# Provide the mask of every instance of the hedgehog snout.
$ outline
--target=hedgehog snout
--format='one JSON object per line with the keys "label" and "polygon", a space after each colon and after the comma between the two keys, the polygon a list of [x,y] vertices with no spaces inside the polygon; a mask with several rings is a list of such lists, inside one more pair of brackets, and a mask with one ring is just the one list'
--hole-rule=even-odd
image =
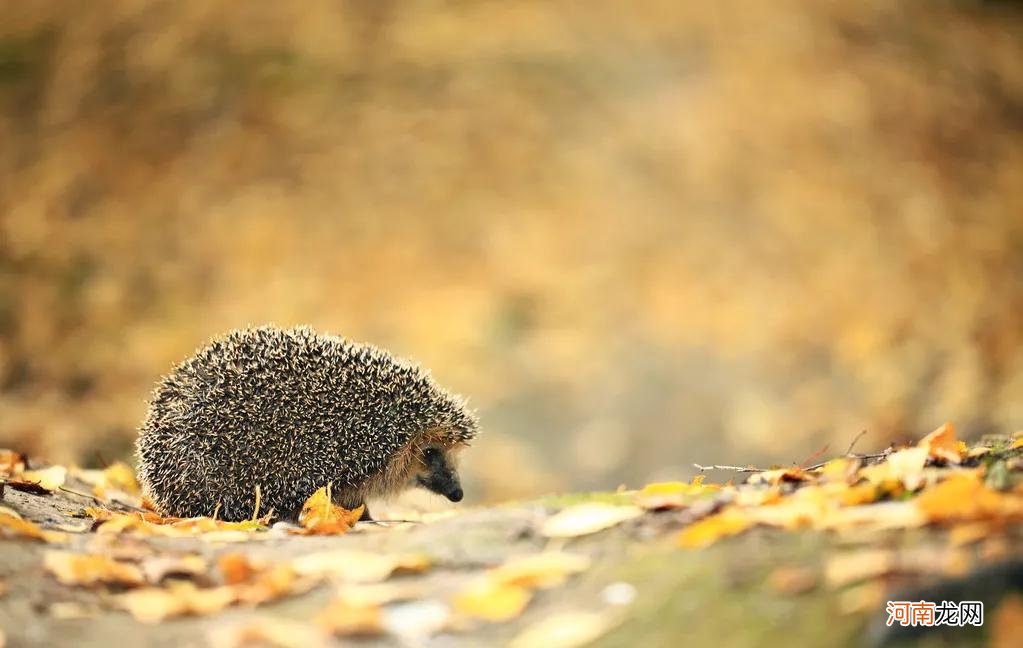
{"label": "hedgehog snout", "polygon": [[426,470],[416,478],[416,482],[421,486],[433,492],[444,496],[454,503],[462,500],[464,494],[460,484],[459,476],[442,452],[430,448],[424,453],[423,462]]}

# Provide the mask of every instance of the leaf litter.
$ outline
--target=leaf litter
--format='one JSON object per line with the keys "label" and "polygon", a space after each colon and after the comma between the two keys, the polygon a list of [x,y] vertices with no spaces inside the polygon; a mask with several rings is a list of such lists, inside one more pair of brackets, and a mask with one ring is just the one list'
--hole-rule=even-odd
{"label": "leaf litter", "polygon": [[[467,579],[449,595],[440,596],[423,581],[392,578],[427,573],[436,563],[426,554],[331,549],[276,562],[242,550],[221,552],[213,561],[198,554],[138,550],[151,538],[194,538],[218,543],[298,536],[345,534],[355,528],[363,509],[348,510],[333,503],[329,484],[315,492],[304,505],[298,527],[281,531],[269,527],[272,511],[243,522],[161,516],[142,500],[130,469],[119,463],[97,472],[55,466],[29,471],[23,454],[0,450],[0,473],[53,493],[70,476],[90,486],[98,501],[137,502],[140,508],[126,512],[93,506],[86,509],[96,539],[108,538],[91,553],[48,551],[43,558],[44,569],[65,586],[114,589],[116,605],[142,622],[155,623],[179,616],[215,614],[233,605],[258,605],[302,593],[320,584],[333,584],[334,598],[309,620],[300,622],[259,616],[210,636],[213,645],[326,645],[332,637],[392,635],[410,644],[437,633],[462,631],[479,622],[504,623],[521,616],[539,589],[556,588],[591,566],[589,555],[555,550],[511,558]],[[657,514],[677,520],[675,544],[695,550],[761,526],[788,531],[807,529],[849,536],[931,527],[947,530],[947,545],[896,549],[878,546],[826,556],[819,573],[812,565],[787,565],[773,569],[766,584],[781,595],[798,595],[822,585],[841,590],[839,608],[848,612],[870,610],[882,598],[881,580],[904,573],[962,574],[975,559],[999,559],[1011,554],[1011,544],[1000,534],[1023,519],[1023,487],[1018,476],[1023,435],[1001,444],[969,446],[956,438],[954,427],[947,423],[912,445],[873,455],[847,455],[813,466],[761,470],[751,467],[719,467],[751,474],[746,484],[708,484],[700,474],[690,482],[661,482],[617,495],[614,503],[589,502],[566,507],[542,519],[537,535],[563,544],[625,524],[629,532]],[[529,623],[514,638],[514,646],[577,646],[591,641],[615,625],[616,607],[599,610],[563,610]],[[70,536],[43,528],[0,506],[0,535],[65,544]]]}

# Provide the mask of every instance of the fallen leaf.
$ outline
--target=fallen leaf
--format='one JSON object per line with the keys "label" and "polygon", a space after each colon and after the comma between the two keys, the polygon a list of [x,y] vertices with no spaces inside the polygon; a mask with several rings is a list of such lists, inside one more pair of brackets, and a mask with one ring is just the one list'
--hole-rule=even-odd
{"label": "fallen leaf", "polygon": [[427,600],[416,600],[389,606],[383,610],[384,615],[383,626],[385,631],[402,639],[404,644],[413,645],[448,628],[451,621],[451,609],[439,600]]}
{"label": "fallen leaf", "polygon": [[680,508],[686,505],[695,497],[699,497],[707,494],[720,492],[724,487],[716,484],[704,484],[705,475],[696,475],[691,482],[662,482],[649,484],[635,494],[636,504],[647,510],[660,510],[676,508]]}
{"label": "fallen leaf", "polygon": [[756,472],[751,475],[747,483],[754,485],[762,484],[775,485],[785,482],[798,482],[810,480],[811,476],[801,468],[797,467],[779,469]]}
{"label": "fallen leaf", "polygon": [[613,624],[606,614],[583,611],[573,611],[556,613],[528,627],[510,642],[509,648],[575,648],[589,644],[604,634]]}
{"label": "fallen leaf", "polygon": [[680,546],[691,549],[702,548],[714,543],[719,539],[739,534],[751,527],[754,523],[734,508],[728,508],[720,512],[698,521],[684,528],[677,537],[677,541]]}
{"label": "fallen leaf", "polygon": [[115,584],[131,586],[137,586],[145,583],[145,578],[141,570],[135,565],[117,561],[106,556],[93,554],[80,554],[62,551],[51,551],[44,554],[43,567],[56,577],[58,581],[65,585],[90,586],[101,584]]}
{"label": "fallen leaf", "polygon": [[1023,495],[1012,493],[1005,493],[988,488],[980,479],[978,474],[973,472],[954,475],[919,495],[913,502],[927,518],[935,522],[990,520],[1014,521],[1023,519]]}
{"label": "fallen leaf", "polygon": [[327,636],[315,626],[308,623],[285,619],[264,617],[266,618],[257,618],[240,625],[215,628],[209,635],[210,648],[240,648],[244,646],[270,646],[276,648],[324,648],[330,644]]}
{"label": "fallen leaf", "polygon": [[217,561],[217,568],[221,573],[226,584],[232,585],[244,582],[250,580],[263,566],[257,566],[253,564],[252,560],[248,555],[238,552],[222,554]]}
{"label": "fallen leaf", "polygon": [[334,600],[316,616],[316,623],[319,628],[333,635],[347,637],[380,635],[383,631],[383,613],[380,607],[371,605],[363,606],[353,605],[343,600]]}
{"label": "fallen leaf", "polygon": [[92,486],[92,494],[103,501],[109,499],[111,488],[127,495],[135,496],[140,493],[140,488],[133,471],[128,465],[122,462],[116,462],[102,470],[73,469],[71,474]]}
{"label": "fallen leaf", "polygon": [[422,598],[426,592],[420,583],[401,582],[403,583],[396,583],[344,584],[337,589],[336,597],[353,606],[381,606],[400,601],[404,601]]}
{"label": "fallen leaf", "polygon": [[9,449],[0,449],[0,476],[17,474],[25,469],[27,464],[27,459],[25,455]]}
{"label": "fallen leaf", "polygon": [[542,526],[540,532],[544,537],[574,537],[591,534],[617,525],[627,520],[635,518],[643,514],[643,509],[635,506],[621,506],[597,503],[587,503],[570,507],[563,510],[547,519]]}
{"label": "fallen leaf", "polygon": [[891,453],[884,461],[860,469],[859,474],[871,483],[890,491],[896,491],[900,486],[910,491],[914,491],[920,488],[924,483],[924,469],[928,456],[928,449],[920,447],[914,447],[901,450]]}
{"label": "fallen leaf", "polygon": [[498,582],[532,588],[546,588],[558,586],[565,582],[568,576],[585,571],[591,564],[590,558],[584,555],[559,552],[545,552],[511,559],[504,564],[487,572],[487,578]]}
{"label": "fallen leaf", "polygon": [[454,609],[462,614],[493,622],[503,622],[518,617],[527,606],[532,597],[530,589],[519,585],[497,581],[484,577],[475,580],[457,594],[453,601]]}
{"label": "fallen leaf", "polygon": [[297,573],[301,575],[333,577],[345,582],[354,583],[371,583],[383,581],[395,572],[416,573],[427,570],[431,564],[429,557],[422,554],[403,554],[393,555],[354,551],[331,551],[310,554],[296,558],[291,564]]}
{"label": "fallen leaf", "polygon": [[184,576],[195,577],[205,574],[207,570],[207,561],[199,555],[185,555],[181,556],[161,555],[144,560],[140,567],[148,583],[157,584],[171,576]]}
{"label": "fallen leaf", "polygon": [[954,425],[950,423],[945,423],[919,441],[917,447],[924,449],[930,458],[941,460],[953,464],[958,464],[962,462],[963,454],[955,434]]}
{"label": "fallen leaf", "polygon": [[4,507],[0,507],[0,533],[5,537],[22,537],[40,540],[50,543],[59,543],[67,540],[67,534],[44,530],[31,522],[23,519],[14,510]]}
{"label": "fallen leaf", "polygon": [[292,529],[290,533],[305,535],[333,535],[345,533],[351,529],[360,518],[364,510],[364,506],[360,506],[353,510],[349,510],[337,505],[332,501],[330,484],[318,490],[305,501],[299,517],[300,529]]}
{"label": "fallen leaf", "polygon": [[188,581],[171,582],[166,588],[149,587],[133,590],[118,597],[119,604],[137,620],[144,623],[157,623],[169,618],[185,615],[206,615],[219,612],[238,600],[235,590],[229,586],[201,589]]}
{"label": "fallen leaf", "polygon": [[23,484],[34,484],[48,492],[53,492],[63,485],[67,476],[67,469],[63,466],[50,466],[52,467],[38,470],[25,470],[19,473],[17,479],[8,480],[8,485],[16,489]]}

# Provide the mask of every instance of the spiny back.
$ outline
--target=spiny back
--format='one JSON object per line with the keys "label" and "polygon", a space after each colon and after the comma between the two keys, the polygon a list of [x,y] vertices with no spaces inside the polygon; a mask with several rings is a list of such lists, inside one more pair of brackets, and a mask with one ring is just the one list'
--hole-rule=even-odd
{"label": "spiny back", "polygon": [[331,481],[336,493],[357,493],[429,430],[446,429],[453,440],[467,442],[476,434],[476,422],[459,398],[441,389],[423,369],[377,348],[335,336],[319,335],[307,327],[288,329],[261,327],[233,332],[205,347],[173,370],[158,386],[138,440],[140,476],[151,497],[160,508],[173,515],[211,515],[219,503],[223,519],[243,519],[254,513],[256,484],[260,487],[263,511],[273,507],[278,514],[292,516],[309,494]]}

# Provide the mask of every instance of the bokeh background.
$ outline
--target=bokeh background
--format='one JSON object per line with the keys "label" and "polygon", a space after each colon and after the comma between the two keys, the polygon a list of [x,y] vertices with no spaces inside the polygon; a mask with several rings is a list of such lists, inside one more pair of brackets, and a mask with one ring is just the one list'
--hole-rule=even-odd
{"label": "bokeh background", "polygon": [[486,431],[465,461],[476,502],[689,476],[700,463],[797,463],[827,442],[837,454],[862,430],[864,452],[953,420],[966,436],[1023,428],[1023,10],[1017,2],[752,0],[721,2],[598,1],[232,2],[225,0],[0,0],[0,445],[86,466],[131,458],[133,437],[154,380],[214,334],[251,323],[309,324],[415,357],[478,408]]}

